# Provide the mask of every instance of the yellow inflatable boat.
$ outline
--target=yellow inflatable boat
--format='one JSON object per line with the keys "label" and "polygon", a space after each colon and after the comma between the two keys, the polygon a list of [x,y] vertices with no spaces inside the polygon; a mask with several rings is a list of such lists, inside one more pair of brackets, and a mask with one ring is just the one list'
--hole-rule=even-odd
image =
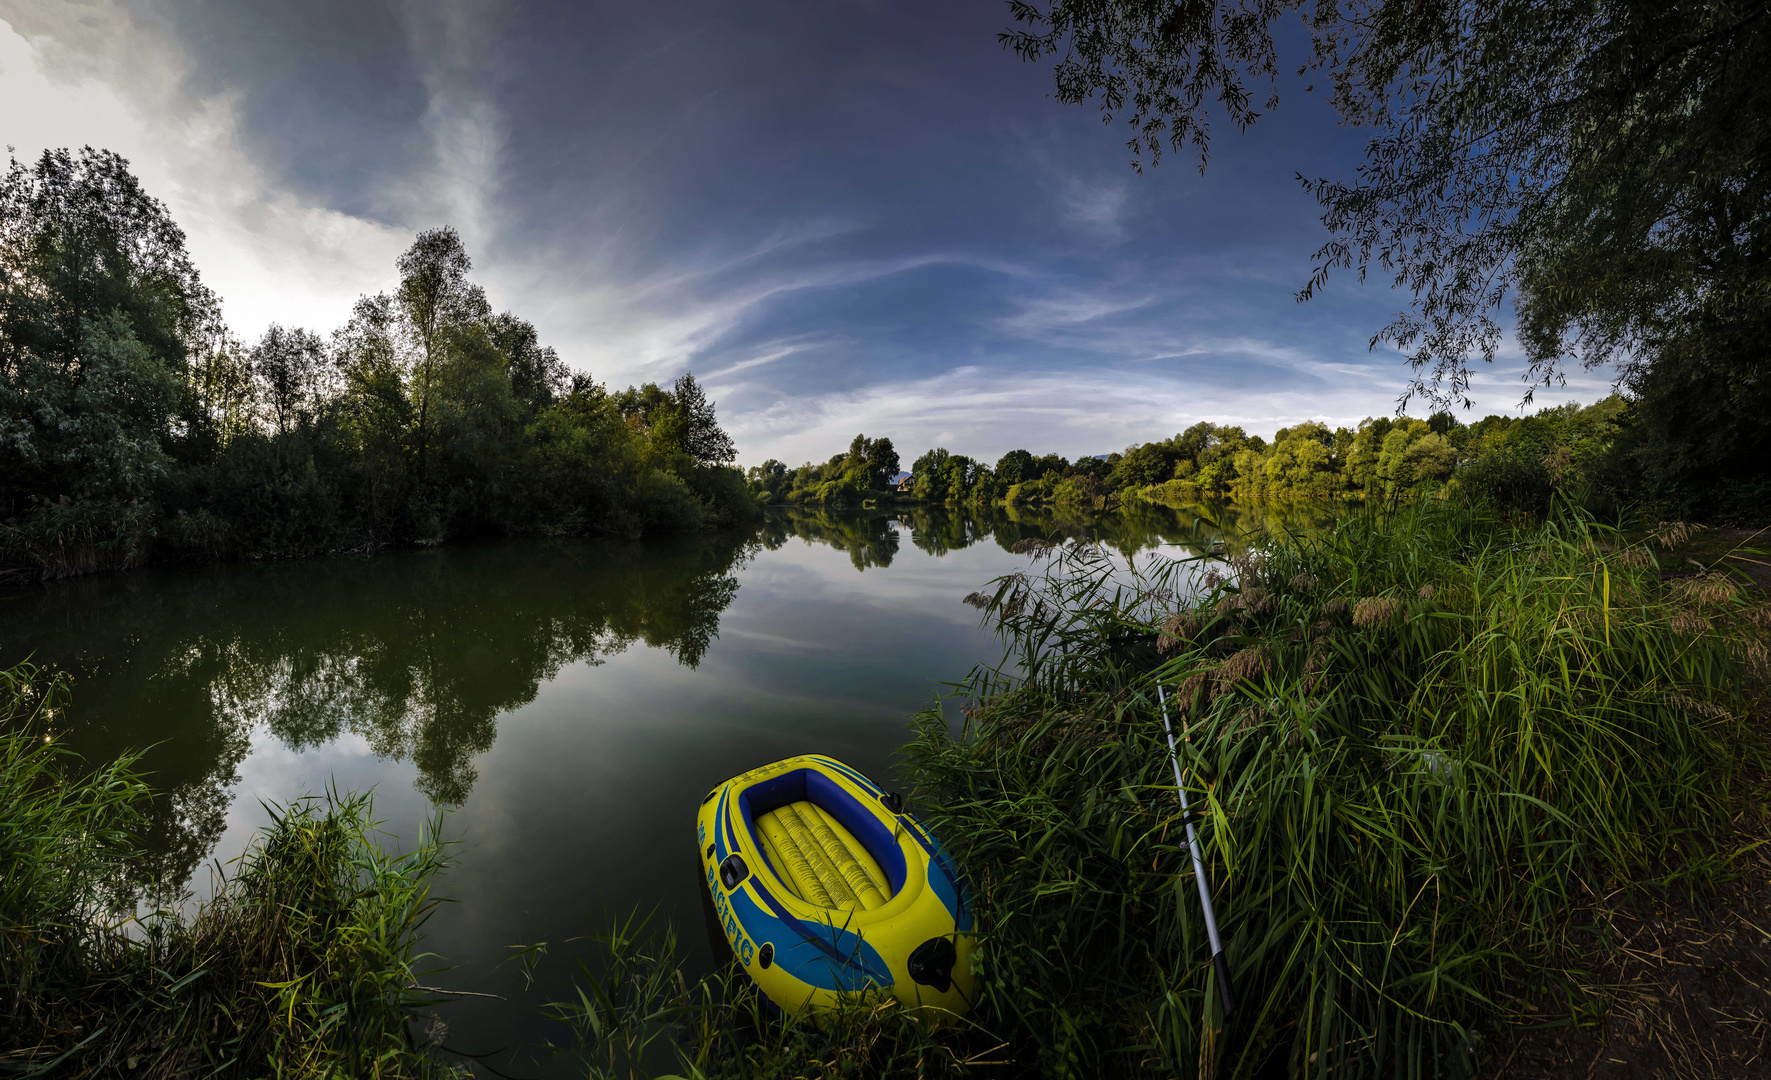
{"label": "yellow inflatable boat", "polygon": [[900,802],[845,764],[823,755],[803,755],[749,771],[718,786],[701,802],[697,831],[703,874],[719,924],[736,960],[772,1002],[789,1014],[829,1007],[845,996],[886,993],[904,1003],[958,1015],[968,1009],[974,996],[971,965],[973,919],[969,898],[952,859]]}

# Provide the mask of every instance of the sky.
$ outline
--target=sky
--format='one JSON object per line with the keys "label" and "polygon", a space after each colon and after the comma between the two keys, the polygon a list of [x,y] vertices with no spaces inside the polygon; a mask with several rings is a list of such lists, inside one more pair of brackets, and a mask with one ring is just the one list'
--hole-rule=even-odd
{"label": "sky", "polygon": [[[1050,98],[1050,66],[1020,61],[996,42],[1011,21],[1005,0],[649,0],[645,3],[424,0],[0,0],[0,143],[27,161],[47,147],[91,145],[119,151],[185,230],[192,255],[236,335],[250,343],[273,321],[328,332],[345,321],[354,298],[392,287],[395,260],[419,230],[448,223],[462,234],[493,304],[530,320],[570,366],[614,387],[693,374],[704,383],[745,464],[826,459],[859,432],[892,438],[905,463],[935,444],[988,461],[1015,447],[1075,457],[1167,437],[1202,419],[1260,434],[1310,418],[1338,425],[1394,412],[1409,372],[1397,352],[1367,345],[1407,296],[1342,274],[1309,304],[1293,300],[1327,234],[1297,176],[1352,178],[1367,140],[1295,77],[1279,82],[1280,106],[1244,134],[1218,123],[1208,168],[1183,155],[1136,174],[1120,124]],[[1510,341],[1474,381],[1475,417],[1520,411],[1522,356]],[[1604,375],[1578,375],[1535,405],[1603,397]]]}

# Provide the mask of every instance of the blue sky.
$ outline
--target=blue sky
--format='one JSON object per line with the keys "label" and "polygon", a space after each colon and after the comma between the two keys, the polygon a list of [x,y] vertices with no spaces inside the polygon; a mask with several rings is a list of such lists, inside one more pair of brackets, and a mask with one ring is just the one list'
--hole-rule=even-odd
{"label": "blue sky", "polygon": [[[128,156],[151,191],[170,205],[237,333],[251,340],[272,320],[328,331],[345,319],[352,298],[391,286],[393,259],[417,230],[447,222],[461,230],[494,302],[532,320],[573,367],[617,386],[693,372],[707,384],[746,464],[828,457],[859,431],[892,437],[906,460],[932,445],[991,459],[1016,446],[1077,456],[1167,436],[1202,418],[1263,433],[1308,418],[1339,424],[1392,411],[1407,371],[1394,352],[1368,352],[1365,342],[1405,298],[1343,276],[1309,305],[1292,301],[1326,232],[1295,175],[1351,177],[1365,141],[1297,80],[1280,82],[1281,107],[1244,136],[1221,123],[1204,176],[1184,157],[1134,175],[1121,126],[1049,99],[1050,69],[1016,60],[995,42],[1010,20],[1003,0],[575,3],[0,0],[0,140],[25,158],[50,145],[106,145]],[[1477,412],[1515,411],[1522,394],[1516,349],[1477,379]],[[1602,397],[1604,378],[1584,377],[1539,402]]]}

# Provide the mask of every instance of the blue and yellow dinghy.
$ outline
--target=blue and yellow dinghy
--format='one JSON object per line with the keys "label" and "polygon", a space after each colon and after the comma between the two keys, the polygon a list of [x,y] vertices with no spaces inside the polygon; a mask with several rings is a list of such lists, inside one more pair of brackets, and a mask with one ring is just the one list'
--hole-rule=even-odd
{"label": "blue and yellow dinghy", "polygon": [[823,755],[803,755],[753,769],[718,786],[702,801],[697,828],[703,875],[719,922],[736,960],[770,1000],[789,1014],[830,1007],[846,996],[884,992],[907,1004],[960,1015],[974,998],[971,964],[973,918],[969,898],[952,859],[900,802],[845,764]]}

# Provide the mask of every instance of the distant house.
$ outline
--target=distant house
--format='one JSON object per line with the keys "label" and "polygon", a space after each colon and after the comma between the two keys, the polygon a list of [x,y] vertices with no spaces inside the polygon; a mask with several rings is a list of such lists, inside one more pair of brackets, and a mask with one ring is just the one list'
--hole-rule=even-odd
{"label": "distant house", "polygon": [[914,484],[914,478],[913,474],[905,473],[898,481],[896,485],[896,492],[903,494],[907,494],[912,491]]}

